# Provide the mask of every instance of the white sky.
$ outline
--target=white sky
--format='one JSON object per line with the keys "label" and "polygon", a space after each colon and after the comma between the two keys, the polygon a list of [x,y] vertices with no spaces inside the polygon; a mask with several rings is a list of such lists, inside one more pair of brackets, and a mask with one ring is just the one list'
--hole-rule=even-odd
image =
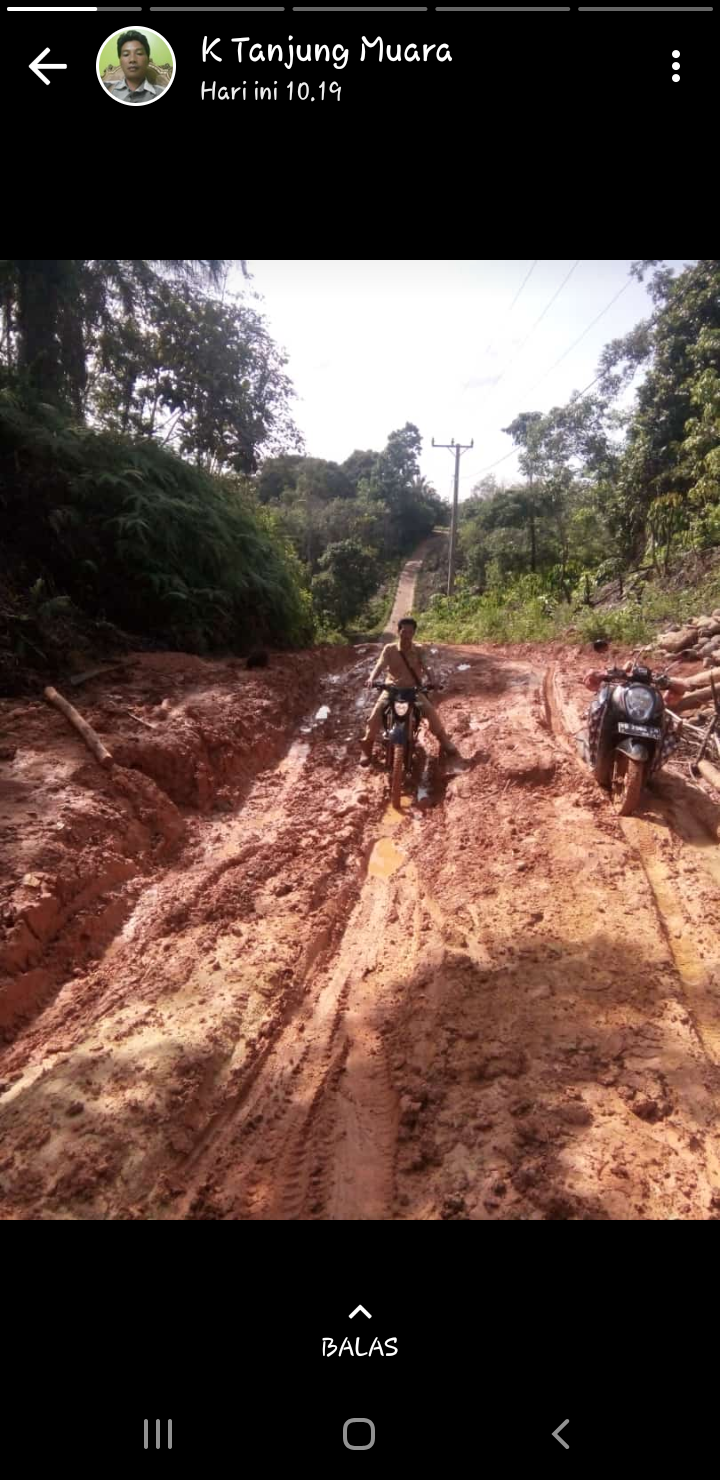
{"label": "white sky", "polygon": [[[566,401],[574,389],[582,390],[596,376],[599,353],[608,341],[626,333],[652,310],[646,287],[629,278],[631,259],[580,261],[552,306],[547,306],[573,265],[573,259],[539,260],[511,309],[533,260],[249,260],[248,266],[274,341],[289,354],[287,369],[297,394],[292,413],[304,436],[307,454],[340,462],[356,448],[381,450],[389,433],[410,421],[417,425],[423,438],[421,469],[443,497],[451,496],[454,455],[431,447],[431,441],[475,443],[461,459],[460,499],[467,495],[482,473],[511,449],[511,440],[501,430],[521,410],[547,410]],[[555,369],[550,369],[628,280],[631,285]],[[515,453],[493,470],[499,480],[511,480],[518,470]],[[677,273],[686,263],[668,261]]]}

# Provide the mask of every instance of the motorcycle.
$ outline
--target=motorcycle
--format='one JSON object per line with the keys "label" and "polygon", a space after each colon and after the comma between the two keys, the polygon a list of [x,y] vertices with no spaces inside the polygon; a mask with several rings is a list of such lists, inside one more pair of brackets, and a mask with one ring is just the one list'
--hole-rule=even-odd
{"label": "motorcycle", "polygon": [[607,670],[601,687],[588,712],[588,733],[589,759],[597,782],[609,792],[618,815],[630,815],[638,805],[643,787],[663,766],[679,744],[683,723],[667,710],[661,693],[670,686],[667,673],[654,677],[649,668],[636,664],[629,674],[626,669],[612,668]]}
{"label": "motorcycle", "polygon": [[378,681],[373,683],[373,688],[388,691],[388,701],[383,711],[383,730],[381,736],[385,749],[385,763],[389,778],[391,803],[396,809],[400,809],[403,781],[412,771],[419,727],[424,718],[416,702],[418,693],[426,693],[440,685],[402,687]]}

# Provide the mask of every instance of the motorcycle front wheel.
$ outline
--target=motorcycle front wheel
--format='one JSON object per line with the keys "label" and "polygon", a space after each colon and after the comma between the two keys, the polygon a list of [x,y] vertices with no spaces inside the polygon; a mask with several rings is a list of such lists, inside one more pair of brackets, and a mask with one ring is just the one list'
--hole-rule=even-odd
{"label": "motorcycle front wheel", "polygon": [[614,807],[618,815],[625,816],[634,812],[638,805],[645,780],[646,763],[634,760],[621,751],[614,753],[611,786],[611,794]]}
{"label": "motorcycle front wheel", "polygon": [[593,772],[596,782],[606,790],[610,788],[613,768],[613,760],[612,753],[604,752],[599,752],[593,768]]}
{"label": "motorcycle front wheel", "polygon": [[400,811],[404,769],[405,747],[401,745],[393,745],[393,752],[391,782],[391,805]]}

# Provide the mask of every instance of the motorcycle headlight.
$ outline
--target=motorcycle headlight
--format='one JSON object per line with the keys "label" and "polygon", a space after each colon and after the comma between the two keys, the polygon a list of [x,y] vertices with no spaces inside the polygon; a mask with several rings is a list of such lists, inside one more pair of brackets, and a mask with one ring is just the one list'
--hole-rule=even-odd
{"label": "motorcycle headlight", "polygon": [[396,715],[403,716],[408,712],[409,704],[403,701],[394,703],[394,710]]}
{"label": "motorcycle headlight", "polygon": [[631,719],[641,722],[646,722],[651,718],[655,705],[655,697],[653,691],[642,687],[631,687],[626,692],[626,710]]}

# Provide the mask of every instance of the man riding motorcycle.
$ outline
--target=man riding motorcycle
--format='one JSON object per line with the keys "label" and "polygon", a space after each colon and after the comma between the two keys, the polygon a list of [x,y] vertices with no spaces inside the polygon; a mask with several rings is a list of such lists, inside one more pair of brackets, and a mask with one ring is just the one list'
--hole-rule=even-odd
{"label": "man riding motorcycle", "polygon": [[[367,682],[369,689],[383,672],[388,682],[402,686],[415,686],[433,681],[426,665],[423,649],[415,644],[413,639],[417,624],[413,618],[405,616],[398,623],[398,640],[384,647]],[[425,695],[418,694],[416,699],[417,707],[427,720],[432,733],[436,735],[445,754],[458,755],[458,750],[447,734],[437,711]],[[362,755],[360,761],[361,767],[370,765],[373,746],[381,727],[383,710],[387,703],[387,695],[381,693],[370,715],[365,735],[361,743]]]}

